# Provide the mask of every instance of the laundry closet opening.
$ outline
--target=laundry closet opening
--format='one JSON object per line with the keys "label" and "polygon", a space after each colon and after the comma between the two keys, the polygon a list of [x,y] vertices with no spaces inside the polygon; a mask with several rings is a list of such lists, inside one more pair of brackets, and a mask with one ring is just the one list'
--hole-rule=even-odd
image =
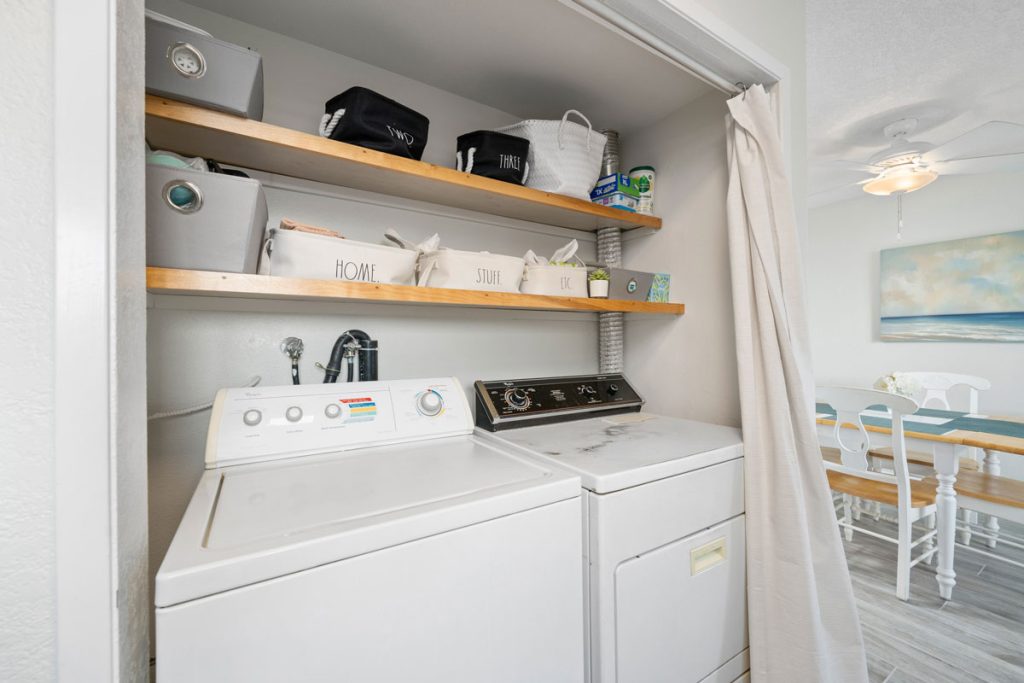
{"label": "laundry closet opening", "polygon": [[[430,130],[421,160],[449,168],[455,167],[456,137],[472,131],[497,129],[525,119],[561,119],[567,110],[579,110],[595,128],[619,132],[622,172],[646,164],[657,169],[656,213],[663,223],[659,230],[641,228],[624,233],[623,267],[670,275],[670,300],[687,304],[686,315],[626,315],[625,372],[655,412],[737,425],[738,405],[725,219],[725,95],[666,57],[573,4],[549,0],[479,0],[471,3],[274,1],[270,0],[148,0],[146,7],[261,53],[264,73],[263,122],[315,135],[327,100],[354,86],[369,88],[428,117]],[[346,329],[364,330],[377,341],[380,379],[457,376],[468,393],[474,380],[597,373],[597,315],[586,312],[538,311],[222,296],[193,296],[151,291],[148,319],[148,378],[150,414],[208,402],[219,388],[243,386],[258,374],[262,385],[289,385],[291,368],[280,342],[291,336],[304,340],[299,370],[302,383],[321,383],[336,337]],[[595,231],[567,228],[410,197],[410,193],[367,190],[243,168],[264,185],[270,228],[287,219],[335,230],[352,240],[380,243],[388,227],[413,244],[439,234],[442,246],[460,250],[521,256],[529,250],[547,257],[575,238],[582,261],[596,260]],[[209,412],[149,421],[150,573],[155,575],[203,469]]]}

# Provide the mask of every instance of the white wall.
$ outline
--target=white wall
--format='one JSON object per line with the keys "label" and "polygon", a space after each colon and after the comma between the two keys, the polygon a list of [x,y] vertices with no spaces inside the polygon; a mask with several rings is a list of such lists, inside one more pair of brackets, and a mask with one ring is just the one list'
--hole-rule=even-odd
{"label": "white wall", "polygon": [[789,146],[792,160],[791,176],[798,222],[803,230],[807,225],[806,198],[807,148],[806,137],[806,29],[805,0],[676,0],[670,0],[682,5],[689,1],[702,5],[758,46],[783,63],[790,71],[790,80],[784,86],[790,94],[789,120],[790,124],[790,138],[784,142]]}
{"label": "white wall", "polygon": [[[686,315],[670,322],[635,317],[627,324],[627,371],[643,388],[651,410],[724,424],[740,424],[731,289],[724,205],[728,179],[725,164],[725,96],[713,93],[623,142],[626,167],[649,163],[657,168],[656,212],[665,219],[666,229],[651,237],[626,237],[625,266],[671,273],[673,298],[686,303]],[[806,126],[804,0],[772,0],[752,3],[747,0],[695,0],[790,69],[790,80],[783,86],[789,91],[789,136],[785,141],[792,158],[792,182],[797,218],[802,231],[806,225]],[[691,0],[674,0],[685,11]]]}
{"label": "white wall", "polygon": [[[885,373],[902,370],[937,370],[977,375],[991,379],[992,389],[981,397],[983,412],[1024,415],[1024,345],[995,343],[881,342],[878,338],[879,304],[879,250],[1024,229],[1024,173],[942,177],[932,185],[904,198],[904,239],[896,240],[896,199],[867,196],[810,211],[810,253],[807,259],[812,346],[818,384],[868,385]],[[1024,463],[1008,456],[1003,458],[1004,470],[1024,479]]]}
{"label": "white wall", "polygon": [[53,92],[44,85],[52,82],[52,3],[39,0],[5,1],[0,29],[0,62],[4,70],[0,115],[4,136],[0,182],[5,199],[0,224],[5,243],[0,252],[0,411],[4,418],[0,434],[0,606],[0,681],[43,681],[55,677],[55,545],[54,530],[53,355],[54,311]]}
{"label": "white wall", "polygon": [[714,92],[623,143],[627,167],[649,163],[657,168],[655,196],[656,212],[663,217],[666,228],[651,236],[627,236],[624,248],[624,266],[671,274],[671,297],[686,304],[686,313],[680,318],[631,317],[626,327],[626,367],[631,378],[638,383],[651,411],[731,425],[739,425],[739,405],[728,249],[725,218],[725,196],[728,178],[725,162],[724,96]]}

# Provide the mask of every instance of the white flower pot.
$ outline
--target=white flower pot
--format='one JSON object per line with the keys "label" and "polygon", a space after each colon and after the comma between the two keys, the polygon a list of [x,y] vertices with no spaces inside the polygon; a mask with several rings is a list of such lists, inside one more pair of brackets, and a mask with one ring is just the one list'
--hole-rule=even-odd
{"label": "white flower pot", "polygon": [[591,298],[608,298],[609,281],[607,280],[589,280],[589,294]]}

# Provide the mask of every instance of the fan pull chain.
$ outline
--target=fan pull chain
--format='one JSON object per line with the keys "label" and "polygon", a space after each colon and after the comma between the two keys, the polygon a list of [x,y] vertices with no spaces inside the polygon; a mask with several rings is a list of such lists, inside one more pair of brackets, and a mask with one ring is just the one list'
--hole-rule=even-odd
{"label": "fan pull chain", "polygon": [[899,192],[897,195],[897,240],[902,240],[903,216],[902,198],[905,193]]}

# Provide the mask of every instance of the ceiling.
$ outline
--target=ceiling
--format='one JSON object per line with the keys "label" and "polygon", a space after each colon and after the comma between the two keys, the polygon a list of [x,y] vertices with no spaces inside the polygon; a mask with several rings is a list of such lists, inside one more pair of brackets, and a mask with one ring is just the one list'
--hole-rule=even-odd
{"label": "ceiling", "polygon": [[908,116],[920,120],[912,139],[922,139],[938,145],[989,121],[1000,120],[1024,124],[1024,0],[807,0],[807,27],[809,204],[817,206],[863,195],[857,186],[834,190],[867,177],[828,163],[838,160],[864,161],[888,145],[881,131],[886,124]]}
{"label": "ceiling", "polygon": [[614,128],[623,132],[654,123],[713,89],[690,73],[617,31],[582,14],[571,2],[555,0],[391,0],[187,0],[188,3],[328,49],[521,117],[559,119],[568,108],[582,110],[597,128]]}

